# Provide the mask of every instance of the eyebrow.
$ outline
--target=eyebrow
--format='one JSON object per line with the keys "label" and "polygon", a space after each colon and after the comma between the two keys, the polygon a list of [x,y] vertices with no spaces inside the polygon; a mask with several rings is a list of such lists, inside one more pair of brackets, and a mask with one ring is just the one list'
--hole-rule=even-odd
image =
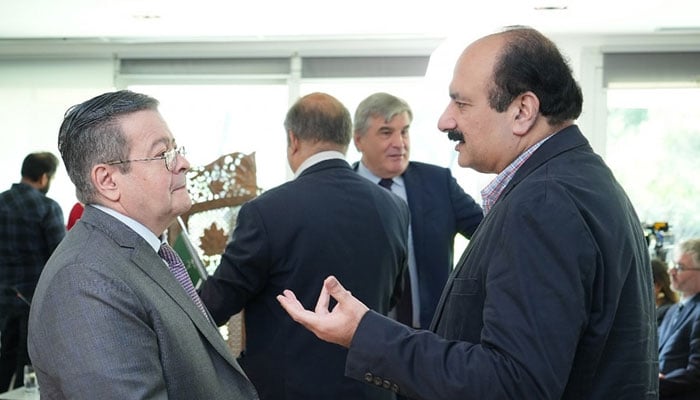
{"label": "eyebrow", "polygon": [[166,150],[170,148],[171,144],[173,148],[177,147],[177,144],[175,138],[171,139],[167,137],[162,137],[151,144],[150,149],[150,150],[154,150],[159,147],[160,144],[165,145],[166,149]]}

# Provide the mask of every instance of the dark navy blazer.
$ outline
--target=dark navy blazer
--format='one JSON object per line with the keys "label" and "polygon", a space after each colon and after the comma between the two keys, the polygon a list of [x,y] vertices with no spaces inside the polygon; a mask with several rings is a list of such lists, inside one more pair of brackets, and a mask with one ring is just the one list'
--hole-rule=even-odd
{"label": "dark navy blazer", "polygon": [[695,294],[679,311],[680,303],[672,305],[667,312],[659,328],[659,358],[660,372],[665,375],[665,379],[660,379],[660,399],[700,399],[700,294]]}
{"label": "dark navy blazer", "polygon": [[575,125],[559,132],[544,142],[520,168],[478,228],[445,288],[431,329],[435,332],[415,331],[371,311],[364,316],[354,336],[348,355],[347,374],[360,380],[370,377],[396,385],[401,393],[416,399],[610,399],[649,400],[658,398],[658,354],[654,297],[649,256],[640,222],[628,198],[600,157],[596,155]]}
{"label": "dark navy blazer", "polygon": [[319,400],[392,399],[392,392],[366,385],[344,376],[347,349],[323,341],[292,320],[275,299],[285,289],[291,289],[306,309],[314,309],[324,279],[331,274],[339,278],[343,285],[368,306],[382,313],[388,313],[406,270],[409,211],[404,201],[355,173],[345,160],[331,159],[310,166],[295,179],[266,192],[242,206],[238,215],[237,224],[217,270],[203,285],[200,296],[219,325],[245,307],[246,349],[239,361],[263,399],[288,400]]}
{"label": "dark navy blazer", "polygon": [[[466,194],[453,177],[449,169],[421,162],[410,162],[406,170],[402,175],[405,185],[408,204],[411,216],[411,227],[420,294],[420,323],[423,328],[429,327],[444,286],[453,267],[454,239],[458,233],[469,239],[483,218],[483,211],[470,195]],[[358,164],[354,163],[355,171]]]}

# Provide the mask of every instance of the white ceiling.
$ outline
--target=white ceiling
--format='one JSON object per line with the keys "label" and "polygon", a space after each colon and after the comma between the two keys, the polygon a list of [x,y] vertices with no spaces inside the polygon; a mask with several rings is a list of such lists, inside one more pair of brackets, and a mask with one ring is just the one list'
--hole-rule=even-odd
{"label": "white ceiling", "polygon": [[[466,35],[487,33],[500,26],[516,24],[533,26],[547,33],[602,33],[663,34],[667,32],[700,32],[700,0],[487,0],[478,2],[465,0],[431,0],[422,2],[387,0],[353,0],[342,2],[335,0],[201,0],[184,2],[177,0],[0,0],[0,43],[5,39],[50,39],[99,40],[108,42],[229,40],[238,41],[254,41],[287,38],[370,38],[445,37],[452,34]],[[535,10],[535,7],[564,6],[564,10]]]}

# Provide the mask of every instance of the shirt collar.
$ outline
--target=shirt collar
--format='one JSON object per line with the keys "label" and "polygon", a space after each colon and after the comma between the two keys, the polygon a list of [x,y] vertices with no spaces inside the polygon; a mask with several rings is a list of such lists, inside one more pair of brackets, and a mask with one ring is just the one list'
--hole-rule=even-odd
{"label": "shirt collar", "polygon": [[[357,173],[367,179],[376,184],[382,179],[370,171],[361,160],[358,164]],[[392,178],[394,184],[404,188],[404,178],[400,175]]]}
{"label": "shirt collar", "polygon": [[139,222],[110,208],[96,204],[92,204],[90,205],[112,216],[122,222],[142,237],[157,253],[160,248],[161,240],[155,234]]}
{"label": "shirt collar", "polygon": [[530,147],[522,153],[500,173],[481,191],[482,201],[482,207],[485,215],[489,212],[491,208],[496,202],[505,188],[519,169],[540,146],[554,135],[551,135],[544,138]]}
{"label": "shirt collar", "polygon": [[316,164],[323,161],[334,159],[338,159],[345,160],[345,157],[343,153],[336,151],[322,151],[311,156],[304,160],[295,173],[294,178],[296,179],[303,171]]}

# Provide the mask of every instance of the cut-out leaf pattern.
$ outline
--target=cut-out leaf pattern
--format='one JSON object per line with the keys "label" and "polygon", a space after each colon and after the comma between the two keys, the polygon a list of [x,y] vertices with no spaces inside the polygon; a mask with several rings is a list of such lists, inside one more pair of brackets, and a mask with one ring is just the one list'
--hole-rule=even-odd
{"label": "cut-out leaf pattern", "polygon": [[222,254],[227,243],[227,235],[224,229],[218,227],[214,221],[208,229],[204,229],[204,233],[200,238],[200,247],[205,256],[212,256]]}

